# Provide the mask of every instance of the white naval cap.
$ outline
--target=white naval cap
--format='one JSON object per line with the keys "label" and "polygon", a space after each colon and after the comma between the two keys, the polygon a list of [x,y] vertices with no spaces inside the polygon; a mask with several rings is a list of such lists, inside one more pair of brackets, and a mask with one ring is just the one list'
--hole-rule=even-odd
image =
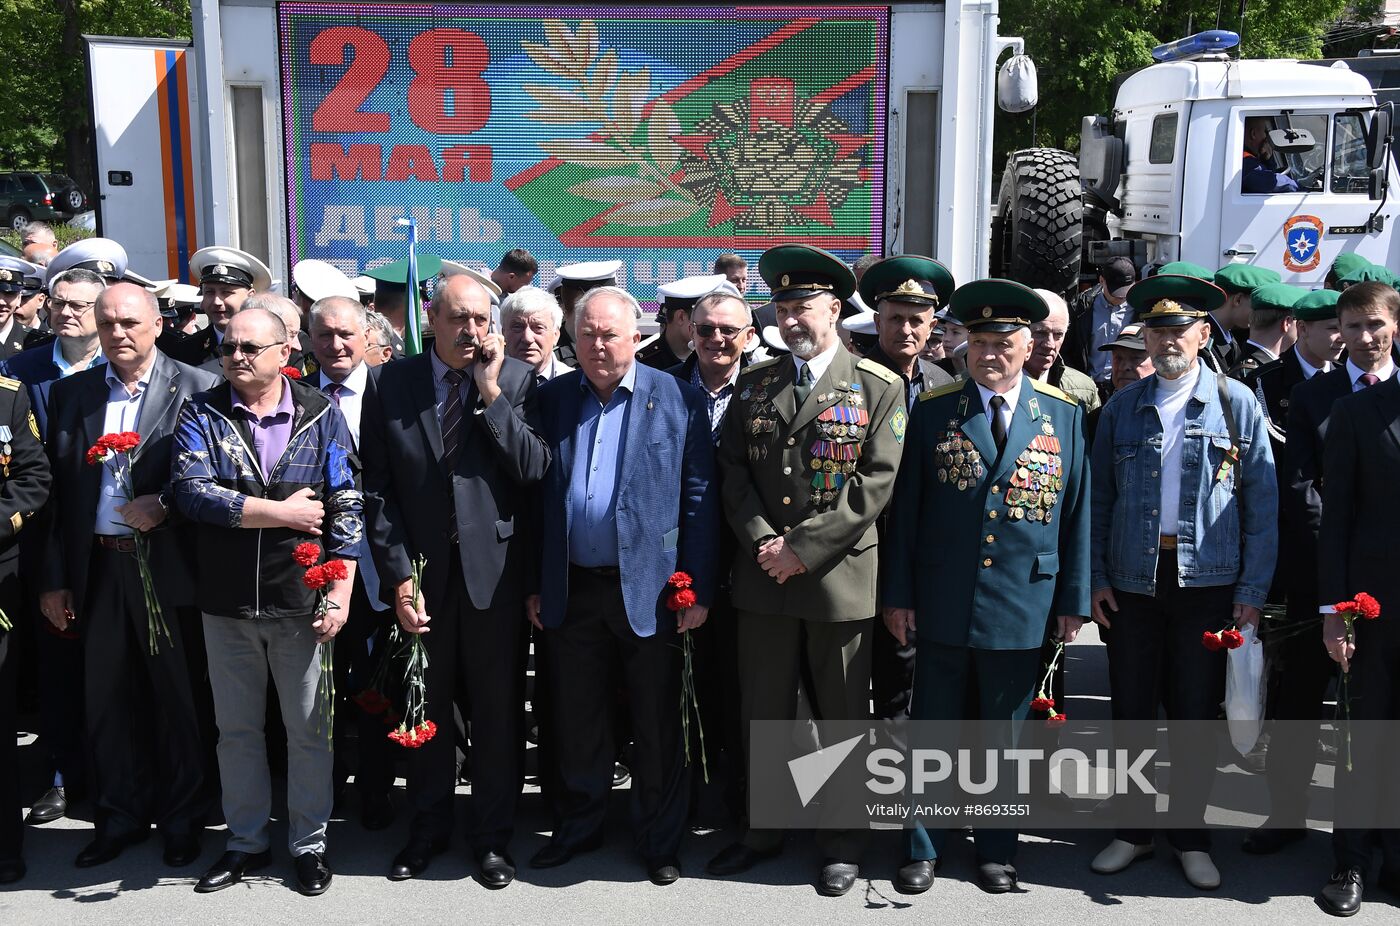
{"label": "white naval cap", "polygon": [[502,294],[501,288],[486,274],[461,263],[444,259],[441,263],[440,276],[444,279],[459,275],[467,275],[483,286],[492,297],[492,302],[497,302]]}
{"label": "white naval cap", "polygon": [[683,308],[708,294],[727,286],[737,294],[737,288],[733,288],[723,273],[683,278],[658,286],[657,293],[663,303],[671,303]]}
{"label": "white naval cap", "polygon": [[122,245],[116,241],[108,238],[95,237],[77,241],[60,251],[50,262],[46,269],[45,284],[50,284],[60,274],[73,269],[86,269],[110,280],[119,280],[126,274],[128,263],[127,253]]}
{"label": "white naval cap", "polygon": [[188,284],[173,282],[168,286],[158,296],[168,300],[172,306],[197,305],[201,303],[202,296],[198,287]]}
{"label": "white naval cap", "polygon": [[867,309],[842,319],[841,324],[842,328],[855,334],[870,335],[877,335],[876,324],[876,314],[874,310]]}
{"label": "white naval cap", "polygon": [[190,273],[194,283],[215,282],[250,288],[258,292],[272,292],[273,281],[270,270],[256,257],[246,252],[231,247],[215,246],[198,250],[190,259]]}
{"label": "white naval cap", "polygon": [[302,259],[292,268],[292,280],[298,290],[312,302],[332,296],[342,296],[358,302],[361,294],[354,284],[343,272],[333,265],[317,259]]}
{"label": "white naval cap", "polygon": [[30,275],[30,263],[19,258],[6,255],[0,255],[0,292],[20,292],[24,287],[25,276]]}
{"label": "white naval cap", "polygon": [[593,283],[599,285],[611,285],[615,283],[617,275],[622,267],[622,260],[608,260],[572,264],[558,267],[556,271],[558,279],[565,282],[582,283]]}
{"label": "white naval cap", "polygon": [[376,280],[366,275],[361,275],[354,278],[352,282],[362,298],[366,296],[374,296],[376,285]]}

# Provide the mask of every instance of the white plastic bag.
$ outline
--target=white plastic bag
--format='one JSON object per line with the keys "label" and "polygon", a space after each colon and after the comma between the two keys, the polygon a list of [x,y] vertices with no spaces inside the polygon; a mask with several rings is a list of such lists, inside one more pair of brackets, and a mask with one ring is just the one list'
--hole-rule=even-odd
{"label": "white plastic bag", "polygon": [[1257,630],[1247,626],[1240,629],[1244,641],[1243,645],[1227,652],[1227,683],[1225,705],[1228,727],[1233,747],[1242,757],[1253,751],[1263,727],[1266,695],[1266,679],[1264,646],[1257,643]]}
{"label": "white plastic bag", "polygon": [[1033,60],[1026,54],[1018,54],[1010,57],[1001,68],[998,75],[998,96],[1000,108],[1011,113],[1022,113],[1034,108],[1038,101],[1038,80],[1036,67]]}

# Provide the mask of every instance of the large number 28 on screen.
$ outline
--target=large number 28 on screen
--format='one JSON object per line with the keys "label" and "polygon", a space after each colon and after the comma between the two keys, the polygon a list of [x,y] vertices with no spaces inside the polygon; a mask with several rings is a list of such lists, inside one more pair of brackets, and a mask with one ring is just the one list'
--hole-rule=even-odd
{"label": "large number 28 on screen", "polygon": [[[407,111],[413,123],[433,134],[470,134],[484,127],[490,115],[490,91],[482,75],[489,63],[489,53],[481,37],[456,28],[423,31],[410,41],[406,56],[414,75],[407,89]],[[309,45],[309,63],[320,66],[347,66],[344,75],[313,112],[312,131],[330,133],[377,133],[390,131],[390,114],[360,110],[388,72],[391,56],[388,44],[379,34],[360,27],[331,27],[319,33]],[[448,93],[451,92],[452,112],[448,112]],[[347,62],[347,52],[353,50],[353,57]]]}

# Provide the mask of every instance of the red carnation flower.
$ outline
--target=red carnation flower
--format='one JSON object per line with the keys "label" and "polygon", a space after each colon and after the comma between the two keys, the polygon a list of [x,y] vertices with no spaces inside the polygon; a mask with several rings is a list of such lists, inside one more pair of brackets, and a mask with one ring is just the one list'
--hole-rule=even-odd
{"label": "red carnation flower", "polygon": [[86,454],[86,460],[89,465],[99,465],[103,463],[107,452],[105,448],[99,444],[89,448]]}
{"label": "red carnation flower", "polygon": [[1204,632],[1202,639],[1202,644],[1208,650],[1213,652],[1218,651],[1225,647],[1220,634],[1209,632]]}
{"label": "red carnation flower", "polygon": [[121,432],[113,436],[110,446],[113,451],[120,453],[127,453],[133,451],[139,445],[141,438],[138,432],[130,431],[132,432]]}
{"label": "red carnation flower", "polygon": [[1356,611],[1363,619],[1377,619],[1380,615],[1380,606],[1378,601],[1371,595],[1363,592],[1358,594],[1353,598],[1356,605]]}
{"label": "red carnation flower", "polygon": [[302,578],[303,584],[308,588],[312,590],[319,590],[325,587],[328,581],[324,565],[316,565],[307,569]]}
{"label": "red carnation flower", "polygon": [[283,375],[293,380],[299,380],[303,378],[302,372],[294,366],[285,366],[280,371]]}
{"label": "red carnation flower", "polygon": [[382,714],[391,706],[389,700],[379,690],[368,688],[359,693],[353,700],[362,710],[373,716]]}
{"label": "red carnation flower", "polygon": [[344,560],[328,560],[322,567],[328,581],[342,581],[348,578],[348,569]]}
{"label": "red carnation flower", "polygon": [[1235,629],[1229,629],[1221,632],[1220,637],[1223,647],[1228,650],[1232,650],[1241,647],[1244,643],[1244,638],[1242,633]]}
{"label": "red carnation flower", "polygon": [[1047,711],[1052,710],[1055,706],[1055,702],[1053,698],[1045,697],[1035,697],[1030,704],[1030,709],[1038,711]]}
{"label": "red carnation flower", "polygon": [[691,587],[694,582],[687,572],[679,571],[672,574],[669,578],[667,584],[674,589],[687,589]]}
{"label": "red carnation flower", "polygon": [[677,590],[668,595],[667,607],[673,611],[680,611],[691,607],[695,605],[697,600],[694,590],[686,588]]}
{"label": "red carnation flower", "polygon": [[302,567],[309,567],[315,565],[319,560],[322,553],[318,544],[310,542],[304,542],[297,545],[292,554],[293,560]]}
{"label": "red carnation flower", "polygon": [[1067,721],[1067,715],[1063,713],[1055,713],[1048,717],[1045,722],[1046,727],[1055,728],[1064,726]]}

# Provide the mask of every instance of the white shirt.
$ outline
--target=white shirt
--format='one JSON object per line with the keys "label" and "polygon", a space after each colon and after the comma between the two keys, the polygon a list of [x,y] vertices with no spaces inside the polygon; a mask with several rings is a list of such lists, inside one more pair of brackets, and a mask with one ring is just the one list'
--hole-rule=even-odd
{"label": "white shirt", "polygon": [[0,343],[8,340],[15,324],[15,318],[12,314],[1,329],[0,327]]}
{"label": "white shirt", "polygon": [[535,373],[537,377],[541,377],[546,381],[559,377],[575,369],[561,360],[551,352],[542,369],[536,369]]}
{"label": "white shirt", "polygon": [[1160,533],[1169,536],[1177,535],[1180,518],[1180,489],[1182,472],[1181,459],[1187,403],[1193,394],[1199,379],[1202,364],[1198,360],[1184,375],[1172,381],[1155,374],[1156,391],[1153,403],[1157,411],[1163,432],[1160,492]]}
{"label": "white shirt", "polygon": [[[109,389],[102,430],[103,434],[136,431],[140,412],[154,366],[153,362],[137,382],[135,394],[130,394],[115,371],[109,367],[105,379]],[[100,468],[100,486],[94,526],[95,534],[113,536],[131,536],[133,531],[116,510],[117,506],[125,505],[128,501],[112,472],[111,465],[103,463]]]}
{"label": "white shirt", "polygon": [[1306,379],[1310,379],[1320,372],[1328,372],[1332,369],[1333,365],[1330,361],[1325,361],[1321,368],[1315,367],[1309,363],[1295,345],[1293,350],[1296,358],[1303,372]]}
{"label": "white shirt", "polygon": [[[1351,384],[1353,392],[1361,391],[1366,386],[1358,381],[1366,372],[1361,369],[1349,358],[1346,363],[1346,367]],[[1382,367],[1374,372],[1379,381],[1387,381],[1395,375],[1395,366],[1391,358],[1387,356]]]}
{"label": "white shirt", "polygon": [[[362,361],[346,377],[340,384],[339,399],[339,407],[346,421],[357,449],[360,441],[360,427],[364,393],[368,377],[368,366]],[[333,381],[322,368],[319,374],[318,388],[324,392]]]}
{"label": "white shirt", "polygon": [[991,398],[1000,394],[1006,402],[1000,412],[1007,434],[1009,435],[1014,413],[1019,400],[1019,394],[1022,383],[1022,378],[1018,375],[1011,389],[1004,393],[997,393],[977,382],[977,387],[982,400],[984,409],[989,425],[995,425],[992,419]]}
{"label": "white shirt", "polygon": [[813,387],[821,379],[833,360],[838,350],[845,350],[844,346],[839,339],[834,339],[833,343],[828,349],[808,360],[802,359],[795,354],[791,355],[796,365],[797,382],[801,382],[803,366],[809,366],[811,370]]}

